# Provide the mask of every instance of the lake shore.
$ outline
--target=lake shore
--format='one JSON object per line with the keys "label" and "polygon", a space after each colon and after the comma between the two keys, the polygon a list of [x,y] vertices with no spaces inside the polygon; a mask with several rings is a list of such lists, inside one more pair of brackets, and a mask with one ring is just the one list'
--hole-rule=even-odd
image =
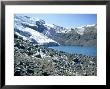
{"label": "lake shore", "polygon": [[53,49],[51,49],[46,47],[35,45],[28,41],[25,41],[21,39],[15,38],[14,41],[15,45],[14,46],[14,75],[17,76],[96,76],[97,74],[97,61],[96,57],[92,57],[80,54],[71,54],[60,51],[60,52]]}

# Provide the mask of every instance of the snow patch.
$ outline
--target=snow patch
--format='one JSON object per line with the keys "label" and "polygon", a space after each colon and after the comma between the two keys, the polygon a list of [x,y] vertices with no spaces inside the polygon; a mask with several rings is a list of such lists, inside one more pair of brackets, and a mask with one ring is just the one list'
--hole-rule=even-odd
{"label": "snow patch", "polygon": [[46,23],[43,25],[48,26],[54,28],[54,26],[55,25]]}

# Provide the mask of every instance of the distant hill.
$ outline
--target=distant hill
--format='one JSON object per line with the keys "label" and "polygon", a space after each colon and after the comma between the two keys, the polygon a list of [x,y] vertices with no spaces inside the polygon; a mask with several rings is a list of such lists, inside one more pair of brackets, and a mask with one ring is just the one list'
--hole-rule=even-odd
{"label": "distant hill", "polygon": [[80,27],[73,29],[75,28],[71,28],[71,29],[72,30],[67,33],[59,33],[55,34],[54,38],[52,38],[61,44],[64,45],[72,45],[87,46],[95,46],[96,48],[97,44],[97,30],[96,26],[98,25],[94,25],[92,26],[86,26],[82,27],[78,28]]}

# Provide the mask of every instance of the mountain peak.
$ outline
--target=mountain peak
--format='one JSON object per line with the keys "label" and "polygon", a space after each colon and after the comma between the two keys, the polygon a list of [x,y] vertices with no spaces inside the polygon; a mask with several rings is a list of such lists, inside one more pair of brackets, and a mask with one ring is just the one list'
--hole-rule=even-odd
{"label": "mountain peak", "polygon": [[[75,28],[75,30],[78,34],[83,35],[86,30],[89,30],[87,28],[92,28],[92,27],[96,29],[96,26],[97,26],[96,24],[92,24],[92,25],[84,25],[84,26],[80,26],[80,27]],[[90,29],[89,29],[90,30]]]}

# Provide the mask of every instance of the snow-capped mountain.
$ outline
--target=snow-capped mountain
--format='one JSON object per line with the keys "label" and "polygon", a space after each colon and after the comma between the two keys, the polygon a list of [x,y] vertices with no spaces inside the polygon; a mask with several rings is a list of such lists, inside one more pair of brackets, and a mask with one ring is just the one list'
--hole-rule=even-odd
{"label": "snow-capped mountain", "polygon": [[40,19],[33,17],[23,16],[15,15],[14,18],[14,26],[15,34],[25,40],[29,40],[34,43],[36,44],[43,45],[52,45],[50,46],[57,45],[82,45],[96,43],[97,33],[97,24],[81,26],[82,27],[70,28],[65,28],[61,26],[56,25],[52,23],[53,24],[50,24],[41,19]]}
{"label": "snow-capped mountain", "polygon": [[75,30],[78,34],[83,35],[83,34],[91,31],[95,33],[96,33],[97,29],[96,31],[97,25],[95,24],[91,24],[93,25],[87,25],[75,28]]}
{"label": "snow-capped mountain", "polygon": [[56,33],[68,33],[72,30],[70,29],[59,26],[53,24],[53,29],[54,29]]}
{"label": "snow-capped mountain", "polygon": [[40,45],[48,44],[51,45],[58,45],[60,44],[50,38],[36,30],[39,30],[37,25],[35,24],[38,22],[40,23],[38,24],[43,24],[44,23],[43,20],[39,20],[37,19],[24,16],[25,17],[21,16],[15,16],[14,23],[14,28],[15,34],[19,36],[20,37],[25,40],[29,40],[33,42],[34,43],[36,43]]}

